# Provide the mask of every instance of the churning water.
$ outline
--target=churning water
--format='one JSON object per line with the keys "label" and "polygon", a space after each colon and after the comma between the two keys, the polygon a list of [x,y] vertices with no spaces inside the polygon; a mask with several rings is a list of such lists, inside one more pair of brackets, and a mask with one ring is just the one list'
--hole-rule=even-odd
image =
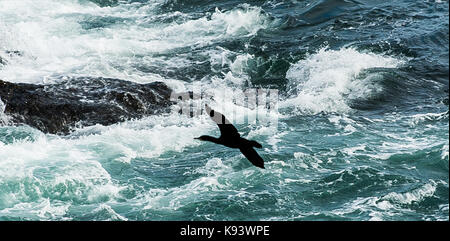
{"label": "churning water", "polygon": [[0,168],[0,220],[449,220],[449,124],[448,99],[449,77],[449,32],[448,1],[284,0],[256,1],[160,0],[0,0],[0,61],[0,79],[11,82],[46,84],[56,83],[66,76],[112,77],[141,83],[161,81],[177,91],[188,91],[197,83],[213,97],[211,105],[228,116],[255,113],[221,96],[223,92],[253,88],[279,89],[279,110],[276,127],[255,122],[236,125],[243,136],[259,141],[264,146],[259,152],[266,162],[266,170],[253,167],[238,151],[207,143],[201,143],[193,138],[203,134],[218,135],[218,127],[204,116],[190,117],[177,113],[163,114],[106,126],[99,125],[80,128],[67,136],[46,134],[27,126],[9,126],[4,103],[0,101]]}

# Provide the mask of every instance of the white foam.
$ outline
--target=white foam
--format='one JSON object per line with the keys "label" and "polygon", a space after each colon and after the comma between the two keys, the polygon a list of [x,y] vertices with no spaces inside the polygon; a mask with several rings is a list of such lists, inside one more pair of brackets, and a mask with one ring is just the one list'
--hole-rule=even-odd
{"label": "white foam", "polygon": [[8,117],[5,113],[5,110],[6,106],[2,101],[0,97],[0,125],[3,125],[8,123],[9,122],[9,118]]}
{"label": "white foam", "polygon": [[301,152],[294,152],[294,157],[296,160],[296,165],[297,165],[304,169],[314,169],[315,171],[322,172],[324,171],[324,168],[322,167],[323,161],[316,157],[312,155]]}
{"label": "white foam", "polygon": [[[267,27],[270,22],[269,18],[258,8],[244,4],[232,10],[224,12],[217,10],[209,16],[205,16],[198,19],[181,18],[184,22],[163,23],[153,24],[151,17],[164,1],[157,1],[142,8],[132,4],[125,4],[114,7],[106,7],[102,8],[92,3],[83,3],[73,0],[60,1],[54,0],[46,0],[37,2],[32,0],[10,1],[0,1],[0,50],[19,50],[24,55],[16,58],[8,58],[8,65],[4,66],[0,72],[0,78],[12,82],[22,82],[39,83],[52,82],[60,75],[83,76],[96,76],[118,78],[139,82],[145,82],[161,80],[160,76],[136,69],[137,65],[152,67],[157,62],[159,67],[170,66],[175,64],[184,65],[192,64],[188,58],[180,57],[181,61],[167,60],[153,55],[184,47],[200,47],[225,38],[244,37],[254,35],[259,30]],[[124,18],[131,24],[125,24],[121,21],[106,27],[92,30],[82,28],[82,22],[87,18]],[[182,13],[176,12],[170,14],[183,15]]]}
{"label": "white foam", "polygon": [[31,213],[36,213],[38,217],[42,220],[46,220],[47,219],[49,220],[57,218],[63,220],[64,220],[64,216],[67,212],[70,205],[71,204],[60,202],[56,202],[52,203],[48,198],[46,199],[45,199],[35,207],[31,207],[30,210]]}
{"label": "white foam", "polygon": [[[265,125],[272,129],[272,133],[276,132],[278,120],[282,115],[277,111],[276,106],[278,99],[277,91],[268,89],[258,89],[258,93],[255,88],[246,89],[246,86],[253,86],[247,73],[249,67],[247,63],[255,57],[253,55],[236,53],[223,48],[218,47],[217,49],[205,51],[211,63],[211,70],[214,72],[220,71],[220,75],[208,76],[197,82],[175,85],[178,90],[183,91],[194,90],[194,94],[198,95],[203,94],[203,100],[194,102],[196,108],[206,102],[214,109],[222,113],[234,124],[249,124],[253,126],[260,124]],[[261,100],[267,103],[256,103],[256,95]],[[272,109],[268,109],[266,104],[270,104]],[[227,69],[227,72],[221,72],[222,69]],[[254,104],[250,98],[254,98]]]}
{"label": "white foam", "polygon": [[[442,113],[423,113],[411,115],[402,115],[395,113],[385,114],[383,120],[373,119],[365,119],[371,121],[375,121],[379,123],[387,123],[390,125],[408,126],[411,128],[405,128],[400,132],[384,132],[379,130],[375,130],[375,133],[381,137],[383,141],[373,150],[369,150],[364,154],[372,158],[385,160],[388,159],[394,155],[407,154],[413,154],[421,150],[425,150],[439,148],[441,149],[441,158],[443,159],[448,158],[448,140],[442,139],[442,136],[438,135],[423,134],[427,132],[441,130],[436,126],[426,122],[431,122],[440,121],[444,118],[446,118],[446,112]],[[351,124],[358,128],[359,129],[357,125]],[[420,124],[420,128],[416,127]]]}
{"label": "white foam", "polygon": [[447,112],[443,112],[441,113],[425,113],[417,114],[410,116],[405,117],[408,118],[409,118],[409,124],[411,127],[415,127],[418,125],[428,121],[435,121],[440,120],[446,117],[447,116]]}
{"label": "white foam", "polygon": [[410,204],[414,202],[419,202],[423,200],[424,198],[433,196],[436,191],[437,185],[437,183],[431,180],[430,181],[430,182],[425,184],[422,186],[409,192],[401,193],[392,192],[386,195],[381,199],[386,200],[387,200],[392,203],[406,204]]}
{"label": "white foam", "polygon": [[[196,47],[229,38],[247,37],[255,34],[261,29],[267,28],[272,20],[259,8],[244,4],[228,11],[217,10],[198,19],[183,18],[183,12],[166,13],[180,17],[180,21],[169,23],[153,23],[152,16],[163,1],[143,5],[125,4],[114,7],[100,7],[94,4],[71,0],[64,1],[48,0],[38,3],[31,0],[22,1],[0,1],[0,42],[5,50],[19,50],[24,53],[21,58],[8,59],[8,65],[0,71],[0,78],[14,82],[29,82],[38,83],[55,81],[59,75],[86,75],[119,78],[139,82],[162,81],[178,92],[192,90],[188,83],[174,79],[166,79],[156,74],[142,72],[136,69],[136,64],[148,66],[188,67],[194,63],[188,58],[182,55],[172,58],[157,57],[152,55],[183,47]],[[214,129],[213,125],[198,124],[177,115],[161,117],[149,118],[140,122],[131,122],[110,127],[97,126],[78,130],[78,134],[93,132],[102,134],[85,137],[80,143],[108,143],[110,151],[120,156],[117,160],[125,163],[138,156],[155,157],[166,151],[182,151],[184,147],[197,143],[192,138],[206,128]],[[214,107],[232,119],[235,113],[239,118],[249,115],[252,120],[262,116],[268,120],[277,120],[277,113],[266,113],[264,109],[249,109],[236,104],[221,95],[241,86],[249,80],[246,74],[247,62],[252,59],[253,55],[234,53],[221,48],[214,51],[208,50],[203,54],[213,59],[218,55],[224,56],[222,64],[231,70],[222,78],[215,78],[211,81],[203,81],[208,93],[215,97]],[[97,17],[114,17],[126,19],[132,23],[128,25],[118,23],[92,31],[84,29],[79,20]],[[151,130],[144,128],[137,130],[129,126],[134,124],[152,126]],[[163,134],[171,132],[177,136],[168,136]],[[145,151],[135,151],[146,146]],[[119,140],[111,144],[110,139]]]}
{"label": "white foam", "polygon": [[155,189],[150,190],[149,194],[146,194],[140,198],[139,202],[145,203],[144,209],[155,209],[162,210],[166,209],[171,210],[176,210],[183,206],[187,203],[196,202],[206,199],[215,192],[217,192],[226,187],[226,185],[220,182],[218,176],[205,176],[198,178],[185,185],[168,189],[167,190]]}
{"label": "white foam", "polygon": [[[239,36],[250,36],[256,34],[258,30],[266,28],[270,22],[267,16],[262,13],[260,8],[252,7],[248,4],[244,4],[239,8],[225,12],[216,9],[214,13],[209,18],[205,17],[195,20],[191,20],[181,24],[174,24],[166,27],[161,31],[165,37],[176,38],[174,42],[185,41],[184,45],[194,45],[192,44],[204,45],[219,38]],[[180,33],[184,38],[180,39]]]}
{"label": "white foam", "polygon": [[106,215],[110,217],[105,219],[103,218],[100,220],[104,221],[127,221],[128,219],[122,216],[115,212],[113,208],[110,206],[106,204],[100,204],[100,206],[92,211],[93,213]]}
{"label": "white foam", "polygon": [[50,199],[43,199],[37,202],[29,203],[25,202],[16,204],[11,207],[5,208],[0,210],[0,215],[3,217],[7,217],[22,218],[28,220],[49,220],[56,219],[64,221],[65,220],[69,220],[71,219],[63,216],[67,213],[68,208],[71,204],[56,201],[50,202]]}
{"label": "white foam", "polygon": [[342,48],[338,50],[332,50],[325,48],[321,48],[317,53],[311,54],[304,59],[291,66],[287,72],[286,77],[289,81],[288,86],[294,94],[294,96],[281,103],[279,107],[294,107],[300,111],[315,114],[321,112],[328,112],[346,113],[351,110],[347,102],[349,99],[366,98],[381,91],[380,86],[378,86],[369,79],[358,79],[358,74],[365,69],[380,67],[385,68],[394,68],[399,66],[403,61],[392,57],[371,53],[360,52],[353,48]]}
{"label": "white foam", "polygon": [[335,136],[339,135],[340,136],[345,135],[349,135],[357,131],[358,129],[356,128],[362,128],[362,125],[346,116],[347,115],[332,115],[328,117],[328,120],[333,124],[339,129],[343,129],[341,130],[343,131],[329,136]]}
{"label": "white foam", "polygon": [[[0,142],[0,183],[18,183],[26,187],[11,191],[2,192],[1,200],[2,206],[14,210],[27,207],[17,206],[21,203],[27,204],[29,209],[39,211],[38,219],[56,217],[61,218],[66,206],[62,207],[53,207],[55,201],[61,198],[89,203],[103,203],[116,200],[121,197],[120,192],[128,186],[116,183],[107,171],[103,167],[101,162],[119,162],[123,165],[129,165],[132,159],[138,157],[146,158],[151,162],[152,158],[157,158],[162,154],[168,151],[182,152],[184,148],[203,144],[193,138],[217,128],[210,121],[202,120],[205,116],[195,119],[176,114],[145,118],[109,126],[94,126],[77,130],[67,138],[37,133],[33,140],[25,140],[17,141],[6,145]],[[197,173],[209,173],[208,176],[200,178],[174,192],[181,192],[189,195],[194,191],[219,187],[217,180],[219,174],[231,169],[221,163],[220,159],[212,159],[206,166],[199,169]],[[52,195],[52,202],[47,205],[42,204],[47,195]],[[122,218],[112,213],[114,219]],[[210,172],[218,175],[209,176]],[[49,189],[52,194],[45,194]],[[178,206],[172,202],[171,206]],[[7,208],[1,212],[8,212]],[[168,194],[161,197],[166,198]]]}
{"label": "white foam", "polygon": [[165,189],[152,189],[148,192],[138,197],[137,202],[145,205],[144,210],[148,209],[165,210],[175,211],[183,207],[188,203],[193,203],[208,200],[217,195],[226,195],[229,197],[237,197],[252,196],[256,194],[256,193],[245,191],[245,188],[241,189],[231,189],[231,186],[237,185],[235,180],[241,180],[246,183],[245,186],[247,187],[249,181],[244,181],[245,180],[252,180],[252,175],[256,175],[262,170],[244,170],[236,172],[229,166],[224,164],[220,158],[213,158],[208,161],[205,167],[200,167],[196,172],[201,173],[205,172],[208,176],[203,176],[192,181],[184,185]]}
{"label": "white foam", "polygon": [[446,144],[442,147],[442,152],[441,157],[443,160],[447,159],[448,161],[449,157],[449,145],[448,143]]}
{"label": "white foam", "polygon": [[359,145],[352,147],[343,148],[342,151],[342,152],[347,154],[347,155],[351,156],[355,155],[355,153],[361,152],[365,153],[364,152],[366,149],[366,145],[364,144],[360,144],[362,145]]}

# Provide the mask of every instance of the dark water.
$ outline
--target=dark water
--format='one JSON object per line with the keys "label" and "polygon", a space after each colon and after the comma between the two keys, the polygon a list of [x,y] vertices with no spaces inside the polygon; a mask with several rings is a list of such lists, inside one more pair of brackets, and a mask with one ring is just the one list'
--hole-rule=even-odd
{"label": "dark water", "polygon": [[[45,134],[26,126],[0,126],[0,220],[449,220],[449,138],[448,134],[449,44],[448,1],[342,1],[334,0],[312,1],[183,1],[47,0],[38,2],[25,1],[0,1],[0,57],[8,63],[0,68],[0,79],[16,82],[47,83],[57,82],[63,76],[95,76],[119,78],[139,82],[163,81],[179,92],[200,84],[214,99],[210,104],[230,117],[236,104],[220,95],[224,92],[252,88],[279,89],[279,114],[267,118],[278,119],[277,126],[254,123],[237,125],[242,135],[258,141],[265,147],[259,152],[266,162],[266,170],[256,169],[237,151],[206,143],[198,143],[192,138],[205,134],[218,135],[218,129],[204,117],[189,118],[176,113],[139,119],[107,127],[99,126],[81,128],[66,137]],[[236,115],[245,115],[244,109],[238,108]],[[7,54],[14,49],[22,54]]]}

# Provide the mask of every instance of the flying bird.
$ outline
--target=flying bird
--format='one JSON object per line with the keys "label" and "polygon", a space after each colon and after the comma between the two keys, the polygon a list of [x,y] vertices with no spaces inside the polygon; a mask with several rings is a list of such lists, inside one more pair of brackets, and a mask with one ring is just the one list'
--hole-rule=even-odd
{"label": "flying bird", "polygon": [[207,141],[222,145],[231,148],[238,148],[245,157],[254,165],[260,168],[264,168],[264,161],[257,153],[254,148],[262,148],[261,144],[255,141],[246,139],[241,137],[237,130],[229,121],[224,115],[218,112],[213,110],[207,105],[205,105],[207,113],[211,118],[218,126],[221,134],[219,138],[216,138],[211,136],[203,135],[197,138],[193,138],[203,141]]}

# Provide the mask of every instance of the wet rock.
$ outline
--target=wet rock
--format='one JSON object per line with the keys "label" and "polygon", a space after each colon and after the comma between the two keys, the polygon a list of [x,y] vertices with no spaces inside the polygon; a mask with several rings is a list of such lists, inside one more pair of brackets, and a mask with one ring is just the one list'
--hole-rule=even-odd
{"label": "wet rock", "polygon": [[135,118],[141,118],[148,115],[156,114],[168,111],[171,104],[170,98],[171,91],[163,82],[157,82],[142,84],[116,79],[106,78],[94,78],[86,77],[67,79],[56,84],[46,85],[41,85],[18,83],[11,83],[0,80],[0,97],[5,106],[4,111],[13,123],[24,123],[47,133],[60,134],[68,134],[75,126],[88,126],[97,124],[108,125]]}

